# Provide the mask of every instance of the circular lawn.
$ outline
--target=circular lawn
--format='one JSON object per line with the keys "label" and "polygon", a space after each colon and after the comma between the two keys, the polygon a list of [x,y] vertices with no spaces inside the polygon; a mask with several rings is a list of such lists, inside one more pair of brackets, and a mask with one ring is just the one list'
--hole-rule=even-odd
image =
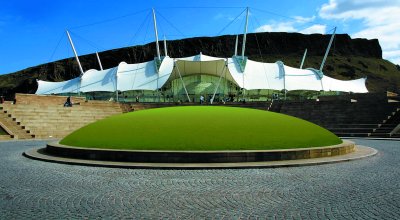
{"label": "circular lawn", "polygon": [[187,106],[183,107],[170,107],[145,110],[113,116],[90,124],[77,130],[61,140],[60,144],[76,147],[133,150],[198,151],[241,150],[265,150],[316,147],[334,145],[342,143],[340,139],[329,131],[319,126],[304,120],[286,115],[260,110],[244,108],[213,106]]}

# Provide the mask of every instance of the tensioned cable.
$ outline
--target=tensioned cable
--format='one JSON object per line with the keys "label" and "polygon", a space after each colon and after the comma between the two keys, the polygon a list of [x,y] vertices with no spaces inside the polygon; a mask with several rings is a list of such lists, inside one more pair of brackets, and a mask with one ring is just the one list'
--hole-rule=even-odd
{"label": "tensioned cable", "polygon": [[[145,30],[145,34],[143,39],[142,44],[146,41],[147,36],[149,29],[150,24],[149,24],[151,19],[147,19],[147,16],[145,20],[142,24],[145,25],[143,24],[147,23]],[[142,68],[139,64],[132,64],[137,66],[136,67],[134,71],[134,75],[133,80],[131,85],[131,89],[133,89],[134,86],[136,81],[136,77],[138,73],[139,67]],[[144,54],[142,53],[139,54],[139,59],[137,60],[141,60],[142,56],[144,56]],[[149,12],[148,16],[150,14]]]}
{"label": "tensioned cable", "polygon": [[[104,48],[85,38],[75,33],[76,32],[69,31],[71,35],[74,35],[72,36],[82,40],[88,44],[89,45],[93,47],[94,49],[103,51],[110,50],[105,48]],[[120,61],[116,58],[112,56],[110,56],[113,60],[118,62]],[[122,57],[119,55],[118,57],[121,59]]]}
{"label": "tensioned cable", "polygon": [[[139,11],[131,13],[116,17],[108,19],[103,20],[101,21],[95,22],[88,24],[77,26],[69,28],[70,30],[73,29],[78,29],[80,28],[92,26],[109,22],[124,18],[139,14],[149,10],[150,9],[144,9]],[[98,49],[98,46],[95,45],[91,43],[87,40],[81,37],[80,38],[84,40],[92,46]],[[119,60],[114,57],[111,56],[111,58],[118,62],[120,62],[120,60],[123,60],[121,56],[119,56]],[[108,50],[102,47],[101,46],[102,50]]]}
{"label": "tensioned cable", "polygon": [[242,19],[240,23],[240,26],[239,24],[237,31],[238,29],[237,33],[239,33],[236,35],[241,34],[242,34],[243,28],[245,25],[246,20],[244,19]]}
{"label": "tensioned cable", "polygon": [[150,26],[151,21],[149,19],[147,26],[147,28],[145,30],[145,34],[143,38],[142,43],[143,44],[146,42],[147,36],[149,32]]}
{"label": "tensioned cable", "polygon": [[[95,25],[113,21],[142,13],[150,9],[146,9],[131,13],[117,17],[104,20],[84,25],[73,27],[69,29],[76,29]],[[160,7],[160,9],[174,9],[172,8],[181,9],[190,8],[195,9],[199,9],[216,8],[214,9],[223,8],[245,8],[243,7]],[[299,21],[299,19],[294,18],[268,11],[255,8],[252,8],[252,10],[260,11],[266,13],[271,14],[289,19]],[[177,31],[184,37],[188,37],[187,36],[182,32],[164,16],[160,13],[157,13],[165,20]],[[230,22],[220,31],[219,31],[217,35],[221,34],[224,31],[242,15],[245,10],[243,10],[235,19]],[[311,22],[304,22],[306,23],[319,24],[321,23]],[[138,32],[140,31],[137,31],[134,36],[135,38]],[[149,14],[145,17],[147,18]],[[142,24],[146,23],[144,21]],[[169,35],[167,36],[171,36],[173,35]],[[93,46],[96,47],[98,46]]]}
{"label": "tensioned cable", "polygon": [[201,6],[177,6],[175,7],[158,7],[158,9],[213,9],[230,8],[230,9],[237,8],[235,9],[240,8],[245,8],[243,7],[229,7],[223,6],[225,7],[219,6],[221,7],[215,6],[217,7]]}
{"label": "tensioned cable", "polygon": [[[254,34],[256,41],[258,49],[259,54],[262,62],[264,62],[264,60],[261,50],[258,39],[257,34],[258,33],[254,33]],[[253,29],[255,27],[254,22],[255,21],[251,20],[251,24],[253,25]]]}
{"label": "tensioned cable", "polygon": [[[188,37],[188,36],[183,33],[172,23],[164,16],[159,12],[157,14],[162,18],[172,27],[185,38]],[[219,31],[217,35],[221,34],[222,32],[238,19],[246,10],[244,10],[230,22],[220,31]],[[198,8],[223,8],[221,7],[195,7]],[[242,7],[224,7],[227,8],[244,8]],[[190,42],[192,45],[196,47],[197,46],[193,44],[195,43]],[[170,36],[172,35],[167,35]]]}
{"label": "tensioned cable", "polygon": [[221,29],[222,30],[218,32],[217,35],[219,35],[227,28],[241,16],[246,10],[247,9],[244,10],[230,22],[224,27]]}
{"label": "tensioned cable", "polygon": [[[147,23],[145,30],[145,34],[142,41],[138,43],[144,44],[146,41],[147,35],[149,31],[151,19],[146,19],[146,22],[144,23],[142,24],[145,25],[145,23]],[[144,58],[144,53],[139,53],[139,56],[136,61],[133,62],[141,62],[141,59]],[[132,50],[133,52],[133,47]]]}
{"label": "tensioned cable", "polygon": [[[161,19],[162,18],[173,28],[184,37],[187,38],[188,36],[183,33],[165,17],[159,12],[158,11],[157,15],[160,15]],[[191,41],[188,42],[194,46],[195,49],[198,46],[196,45]]]}
{"label": "tensioned cable", "polygon": [[128,45],[131,45],[133,43],[135,38],[136,38],[138,34],[142,29],[145,23],[149,21],[146,21],[149,19],[151,12],[152,11],[149,11],[146,16],[142,23],[140,25],[138,29],[131,39],[129,40]]}
{"label": "tensioned cable", "polygon": [[[165,40],[167,35],[166,32],[163,27],[163,25],[161,25],[161,21],[158,25],[158,28],[162,30],[160,32],[163,36],[163,40],[161,41],[163,41],[165,37]],[[165,54],[165,51],[164,52]]]}
{"label": "tensioned cable", "polygon": [[[71,55],[72,51],[70,50],[72,50],[66,41],[65,44],[67,53],[67,57],[70,57],[74,55]],[[72,69],[71,63],[69,59],[68,58],[67,60],[66,58],[69,72],[70,75],[72,71]]]}
{"label": "tensioned cable", "polygon": [[96,25],[113,21],[124,18],[135,15],[142,13],[150,9],[146,9],[139,11],[135,12],[120,16],[104,20],[83,25],[72,27],[69,28],[69,30],[73,29],[77,29],[90,26]]}
{"label": "tensioned cable", "polygon": [[186,37],[188,36],[183,33],[174,25],[159,12],[156,14],[158,15],[162,18],[173,28],[184,37]]}
{"label": "tensioned cable", "polygon": [[54,55],[60,44],[62,39],[65,37],[63,33],[60,37],[60,38],[58,42],[51,55],[48,61],[47,60],[48,63],[52,60]]}
{"label": "tensioned cable", "polygon": [[[275,15],[276,16],[281,17],[292,20],[297,21],[301,21],[301,19],[298,19],[291,17],[283,15],[273,12],[265,10],[258,9],[256,8],[251,8],[254,10],[262,12],[269,14]],[[325,25],[327,24],[320,23],[309,21],[304,21],[304,23],[314,24],[319,25]],[[330,25],[329,25],[330,27],[332,26]]]}
{"label": "tensioned cable", "polygon": [[[243,31],[243,28],[245,24],[245,19],[241,19],[243,20],[241,21],[239,26],[238,27],[237,31],[235,35],[237,35],[238,37],[238,49],[240,48],[240,52],[239,49],[237,52],[240,54],[241,49],[243,48],[239,46],[240,40],[239,42],[239,35],[243,35],[244,34],[240,32]],[[242,39],[243,41],[243,38]]]}
{"label": "tensioned cable", "polygon": [[[258,38],[257,37],[257,33],[254,33],[258,49],[261,59],[261,61],[264,63],[262,64],[266,78],[266,81],[269,89],[271,88],[270,85],[268,77],[268,74],[265,67],[264,58],[263,58],[259,44]],[[252,23],[253,25],[253,29],[255,25],[254,24],[255,23],[252,19],[251,21],[251,25]]]}
{"label": "tensioned cable", "polygon": [[333,32],[334,28],[335,30],[335,27],[331,29],[327,32],[331,32],[331,30],[333,35]]}
{"label": "tensioned cable", "polygon": [[101,49],[99,50],[106,50],[106,49],[102,47],[87,39],[75,33],[76,32],[69,31],[71,35],[72,35],[77,38],[82,40],[89,45],[95,49],[97,50]]}
{"label": "tensioned cable", "polygon": [[[108,22],[131,16],[139,14],[149,10],[150,9],[145,9],[140,11],[128,14],[114,18],[108,19],[102,21],[91,23],[92,24],[83,25],[71,28],[72,29],[77,29],[79,28],[91,26]],[[91,46],[97,49],[104,50],[102,51],[109,50],[96,44],[91,41],[88,40],[74,33],[74,35],[83,40]],[[128,47],[132,42],[135,37],[136,39],[136,37],[140,30],[140,27],[139,29],[131,39],[130,39]],[[142,22],[141,26],[141,28],[144,24],[148,19],[150,12],[146,15],[146,19]],[[112,57],[115,61],[120,61],[113,57]],[[120,59],[123,57],[119,56]]]}
{"label": "tensioned cable", "polygon": [[[269,44],[274,47],[275,52],[277,53],[280,58],[282,55],[278,49],[273,45],[275,44]],[[254,19],[255,17],[255,22],[257,22],[257,23],[261,28],[261,24],[255,16]]]}
{"label": "tensioned cable", "polygon": [[[147,25],[146,32],[145,30],[145,35],[142,42],[143,44],[146,40],[147,36],[148,32],[149,32],[151,19],[149,19]],[[138,72],[139,66],[138,64],[137,67],[135,70],[134,82],[136,81],[136,77]],[[140,53],[139,57],[139,61],[143,56],[144,59],[144,54],[142,53]],[[132,88],[134,84],[135,83],[133,83]]]}

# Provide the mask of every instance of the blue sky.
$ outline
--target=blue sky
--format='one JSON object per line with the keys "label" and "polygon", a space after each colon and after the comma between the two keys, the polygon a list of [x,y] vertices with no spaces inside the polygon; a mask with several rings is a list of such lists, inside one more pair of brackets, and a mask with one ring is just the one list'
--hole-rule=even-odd
{"label": "blue sky", "polygon": [[150,11],[153,6],[157,13],[158,30],[161,38],[165,35],[167,39],[176,39],[199,36],[213,36],[225,34],[243,33],[245,7],[250,7],[249,32],[267,31],[271,32],[276,31],[310,33],[329,33],[334,26],[338,26],[338,33],[348,33],[354,38],[379,39],[384,52],[384,58],[396,63],[400,63],[400,1],[360,0],[322,0],[308,1],[304,0],[294,1],[283,0],[279,1],[261,1],[215,0],[189,1],[178,0],[174,1],[141,1],[123,0],[105,1],[99,0],[71,1],[53,0],[20,1],[0,0],[0,74],[10,73],[32,66],[73,56],[65,34],[66,29],[70,30],[79,55],[116,48],[147,43],[155,40]]}

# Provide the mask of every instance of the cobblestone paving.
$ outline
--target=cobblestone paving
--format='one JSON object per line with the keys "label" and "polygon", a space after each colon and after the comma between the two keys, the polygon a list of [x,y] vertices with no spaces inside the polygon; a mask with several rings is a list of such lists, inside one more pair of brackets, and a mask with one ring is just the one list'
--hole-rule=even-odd
{"label": "cobblestone paving", "polygon": [[95,219],[99,218],[132,219],[200,219],[347,219],[400,219],[400,142],[388,141],[357,140],[356,143],[374,147],[379,150],[378,155],[370,158],[342,163],[303,167],[267,169],[186,170],[157,170],[102,168],[55,164],[27,159],[20,154],[27,149],[44,146],[45,142],[41,141],[11,142],[0,142],[0,219],[47,219],[51,218],[64,219]]}

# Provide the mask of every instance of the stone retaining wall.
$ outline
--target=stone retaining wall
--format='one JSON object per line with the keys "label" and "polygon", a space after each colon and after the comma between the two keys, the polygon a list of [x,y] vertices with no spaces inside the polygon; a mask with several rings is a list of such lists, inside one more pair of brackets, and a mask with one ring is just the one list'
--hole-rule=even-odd
{"label": "stone retaining wall", "polygon": [[337,156],[347,154],[352,152],[356,149],[354,143],[349,141],[344,141],[342,144],[324,147],[291,149],[273,150],[260,150],[238,151],[149,151],[144,151],[100,149],[71,147],[54,143],[48,143],[44,153],[54,156],[78,159],[106,161],[127,162],[160,163],[219,163],[242,162],[251,162],[274,161],[308,159],[323,157]]}

